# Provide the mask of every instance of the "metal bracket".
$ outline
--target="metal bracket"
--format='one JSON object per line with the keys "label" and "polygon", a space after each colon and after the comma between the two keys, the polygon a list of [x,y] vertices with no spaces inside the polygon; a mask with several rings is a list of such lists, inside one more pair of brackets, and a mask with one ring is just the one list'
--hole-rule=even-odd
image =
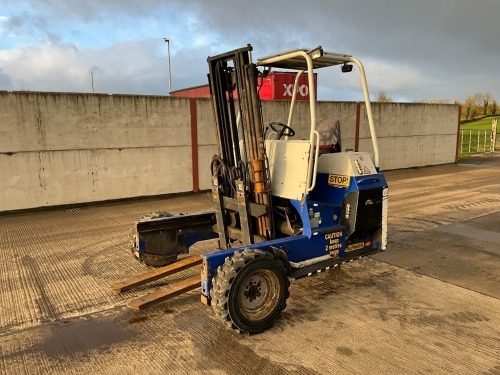
{"label": "metal bracket", "polygon": [[224,210],[223,196],[220,191],[219,186],[218,177],[213,175],[212,180],[212,197],[214,205],[217,224],[217,229],[219,236],[220,246],[225,248],[229,248],[229,239],[227,231],[227,224],[225,219]]}

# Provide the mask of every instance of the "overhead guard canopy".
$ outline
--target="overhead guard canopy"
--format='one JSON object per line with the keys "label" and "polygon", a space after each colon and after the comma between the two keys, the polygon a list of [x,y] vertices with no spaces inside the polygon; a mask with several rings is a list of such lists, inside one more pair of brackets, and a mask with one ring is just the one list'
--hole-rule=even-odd
{"label": "overhead guard canopy", "polygon": [[[343,68],[349,66],[349,62],[358,66],[360,73],[368,120],[374,153],[374,163],[376,168],[379,169],[379,153],[369,95],[364,68],[361,61],[351,55],[331,52],[325,52],[320,45],[311,50],[303,49],[297,49],[261,58],[257,60],[257,65],[262,66],[298,70],[300,75],[303,72],[307,72],[309,81],[311,117],[310,144],[315,145],[315,137],[317,133],[315,129],[316,118],[314,101],[315,95],[313,80],[312,76],[314,68],[315,69],[339,65],[343,65]],[[311,177],[313,177],[312,185],[306,190],[309,191],[314,187],[315,181],[315,172],[311,170],[312,164],[307,177],[308,182]],[[314,169],[317,164],[318,150],[316,150],[316,154],[314,160]],[[352,68],[341,70],[348,73]],[[291,111],[293,108],[293,104],[294,100],[292,100]]]}
{"label": "overhead guard canopy", "polygon": [[[296,52],[304,52],[311,56],[313,65],[313,69],[315,69],[343,64],[347,62],[351,62],[352,55],[340,53],[327,52],[323,51],[322,47],[319,46],[311,50],[305,49],[296,49],[260,58],[257,61],[257,65],[288,69],[301,70],[308,70],[307,61],[301,56],[296,56]],[[282,58],[286,55],[292,56],[283,60],[276,61],[278,57]]]}

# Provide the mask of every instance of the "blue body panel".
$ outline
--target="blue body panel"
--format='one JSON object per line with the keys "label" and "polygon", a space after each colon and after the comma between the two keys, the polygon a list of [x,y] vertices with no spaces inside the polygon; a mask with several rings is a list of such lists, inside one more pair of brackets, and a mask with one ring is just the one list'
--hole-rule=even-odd
{"label": "blue body panel", "polygon": [[348,187],[337,187],[329,185],[328,182],[329,174],[325,173],[318,173],[315,188],[309,195],[309,199],[313,201],[319,201],[336,205],[341,206],[346,195],[357,190],[361,190],[387,187],[387,183],[385,177],[381,174],[376,174],[364,176],[351,177],[350,182]]}
{"label": "blue body panel", "polygon": [[[303,223],[302,234],[272,240],[236,248],[216,251],[203,255],[205,269],[208,273],[208,277],[202,280],[202,293],[208,297],[211,287],[211,279],[216,273],[218,267],[223,264],[226,258],[245,249],[257,249],[269,252],[272,248],[282,249],[292,264],[328,255],[340,262],[346,255],[346,228],[340,225],[340,215],[344,198],[349,194],[358,190],[373,189],[379,189],[387,187],[387,182],[382,174],[352,177],[348,187],[336,187],[328,184],[329,174],[318,172],[315,189],[301,201],[291,199],[290,203],[297,211]],[[322,222],[316,227],[312,227],[308,211],[312,208],[314,213],[318,212]],[[380,248],[380,244],[374,244],[373,249]]]}
{"label": "blue body panel", "polygon": [[[209,275],[215,275],[218,267],[223,264],[226,258],[231,256],[246,249],[257,249],[268,252],[273,248],[279,249],[285,252],[290,262],[297,263],[306,260],[319,257],[336,252],[336,257],[345,247],[345,236],[343,231],[338,226],[334,227],[327,227],[317,228],[311,237],[304,235],[298,235],[276,239],[268,241],[230,249],[216,251],[202,255]],[[211,277],[202,280],[202,293],[208,296],[211,285]]]}

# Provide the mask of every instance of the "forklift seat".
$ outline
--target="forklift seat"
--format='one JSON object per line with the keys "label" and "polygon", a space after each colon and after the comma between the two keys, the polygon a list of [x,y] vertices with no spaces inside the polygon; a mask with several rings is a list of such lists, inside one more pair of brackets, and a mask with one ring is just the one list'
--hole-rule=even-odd
{"label": "forklift seat", "polygon": [[341,152],[341,138],[340,121],[333,122],[332,120],[320,120],[316,125],[316,129],[320,136],[320,144],[319,149],[325,153]]}

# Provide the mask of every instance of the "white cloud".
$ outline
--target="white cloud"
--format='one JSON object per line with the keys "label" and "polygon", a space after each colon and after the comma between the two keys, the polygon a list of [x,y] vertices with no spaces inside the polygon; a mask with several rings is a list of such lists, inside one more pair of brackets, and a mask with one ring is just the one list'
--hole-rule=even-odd
{"label": "white cloud", "polygon": [[168,92],[163,87],[162,81],[166,82],[166,75],[162,65],[161,56],[156,55],[153,43],[143,42],[130,42],[115,45],[101,49],[79,49],[73,45],[55,45],[45,44],[30,48],[15,48],[8,50],[0,50],[0,63],[4,73],[12,78],[12,89],[17,90],[46,91],[65,91],[92,92],[90,71],[94,72],[94,81],[97,92],[117,93],[159,94]]}
{"label": "white cloud", "polygon": [[381,91],[388,93],[395,101],[406,93],[410,93],[414,90],[418,90],[432,84],[432,80],[423,75],[416,66],[387,62],[379,60],[369,59],[365,62],[365,68],[370,74],[369,78],[372,94],[375,95]]}
{"label": "white cloud", "polygon": [[[414,67],[381,60],[372,58],[361,58],[357,56],[364,65],[370,95],[373,100],[381,90],[386,92],[395,100],[400,100],[402,91],[411,90],[415,88],[424,86],[432,81],[425,77]],[[339,67],[318,70],[318,76],[319,96],[321,100],[335,100],[346,101],[363,100],[362,88],[359,71],[355,66],[351,73],[341,73]]]}
{"label": "white cloud", "polygon": [[[3,9],[0,18],[0,66],[2,70],[0,89],[7,87],[34,90],[87,91],[91,90],[90,71],[94,71],[96,90],[108,92],[159,94],[167,92],[166,50],[162,37],[171,38],[172,81],[175,89],[206,82],[206,57],[252,43],[255,57],[299,47],[312,47],[319,43],[329,50],[353,53],[365,62],[371,94],[386,90],[394,99],[400,96],[406,99],[465,97],[477,91],[490,91],[494,97],[500,97],[500,84],[497,63],[500,59],[500,51],[495,47],[500,36],[500,28],[496,27],[500,4],[497,0],[483,0],[480,7],[467,0],[421,0],[417,2],[402,2],[398,0],[313,0],[308,8],[286,0],[266,1],[220,0],[213,2],[194,0],[188,2],[177,0],[119,0],[26,0],[22,2],[13,2]],[[338,99],[358,100],[361,92],[356,74],[338,77],[320,71],[319,86],[322,100]],[[471,68],[470,56],[474,56],[474,65],[480,69]],[[457,81],[470,83],[453,85]]]}

